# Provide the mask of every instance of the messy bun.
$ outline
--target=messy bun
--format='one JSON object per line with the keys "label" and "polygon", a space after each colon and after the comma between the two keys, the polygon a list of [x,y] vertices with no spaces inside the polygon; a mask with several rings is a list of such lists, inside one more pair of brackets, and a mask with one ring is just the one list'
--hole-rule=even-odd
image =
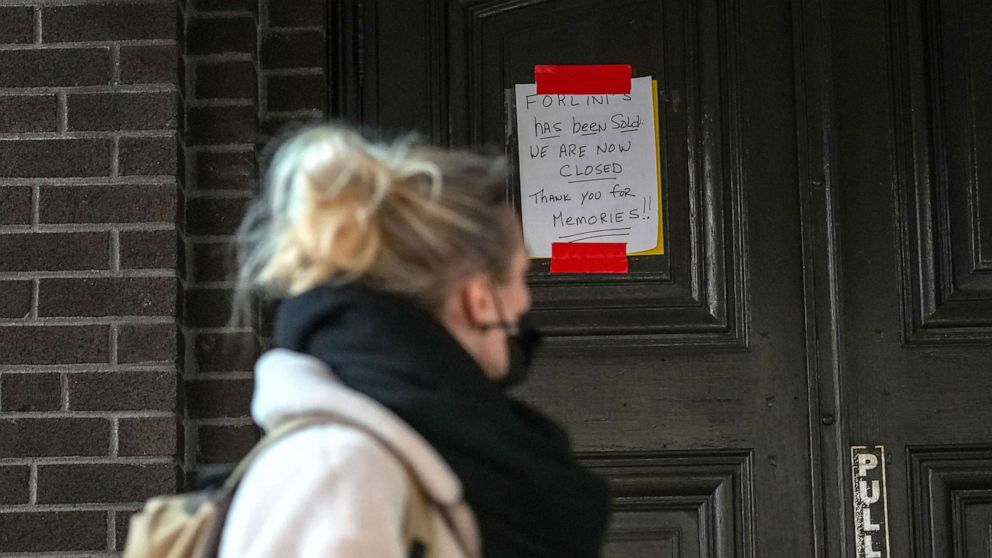
{"label": "messy bun", "polygon": [[406,140],[389,145],[372,144],[354,132],[329,125],[317,125],[296,133],[276,149],[259,195],[255,198],[238,232],[238,296],[242,303],[252,291],[275,299],[298,294],[322,283],[360,282],[372,287],[409,296],[431,309],[437,308],[453,284],[471,273],[483,271],[505,281],[517,232],[503,201],[505,180],[502,160],[417,146]]}

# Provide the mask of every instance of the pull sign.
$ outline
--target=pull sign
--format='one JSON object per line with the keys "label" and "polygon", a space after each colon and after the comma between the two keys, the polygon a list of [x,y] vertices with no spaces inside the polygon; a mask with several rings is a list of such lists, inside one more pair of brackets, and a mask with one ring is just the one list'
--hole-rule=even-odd
{"label": "pull sign", "polygon": [[889,546],[885,460],[885,449],[883,445],[873,446],[851,446],[851,452],[854,495],[854,521],[856,537],[857,558],[890,558]]}

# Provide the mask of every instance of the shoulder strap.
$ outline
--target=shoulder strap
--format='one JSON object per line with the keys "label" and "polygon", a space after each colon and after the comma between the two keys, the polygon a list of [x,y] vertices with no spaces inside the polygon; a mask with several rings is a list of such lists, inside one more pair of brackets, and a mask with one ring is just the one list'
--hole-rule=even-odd
{"label": "shoulder strap", "polygon": [[430,506],[423,489],[408,470],[407,472],[408,496],[404,530],[404,539],[413,550],[410,556],[416,556],[418,545],[421,558],[432,553],[433,539],[434,532]]}

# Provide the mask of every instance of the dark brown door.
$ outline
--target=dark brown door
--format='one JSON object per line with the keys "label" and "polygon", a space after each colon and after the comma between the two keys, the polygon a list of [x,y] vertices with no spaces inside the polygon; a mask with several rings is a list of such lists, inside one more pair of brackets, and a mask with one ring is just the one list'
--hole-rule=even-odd
{"label": "dark brown door", "polygon": [[778,0],[614,0],[365,2],[340,4],[333,20],[338,85],[334,100],[340,114],[383,133],[412,128],[438,144],[504,149],[507,117],[503,92],[517,83],[532,83],[534,64],[630,63],[636,75],[657,78],[661,96],[666,256],[635,258],[627,275],[549,275],[546,262],[535,262],[532,278],[538,316],[550,337],[536,373],[521,395],[566,423],[588,463],[610,477],[615,490],[615,514],[607,556],[803,557],[814,554],[813,509],[805,290],[800,200],[792,16],[789,4]]}
{"label": "dark brown door", "polygon": [[333,4],[330,47],[334,73],[333,101],[338,115],[384,135],[413,128],[436,144],[504,150],[508,141],[505,90],[532,81],[534,64],[630,63],[637,76],[652,75],[660,87],[666,255],[632,259],[629,275],[549,275],[546,262],[534,262],[532,277],[537,309],[550,341],[523,396],[566,423],[586,461],[613,481],[616,509],[607,557],[858,557],[850,447],[885,445],[889,557],[986,557],[992,555],[992,188],[986,186],[992,167],[992,6],[987,0],[610,0],[354,0]]}
{"label": "dark brown door", "polygon": [[986,0],[901,0],[886,2],[838,2],[833,6],[834,176],[839,288],[842,402],[848,443],[884,443],[888,451],[891,556],[992,557],[992,181],[992,4]]}

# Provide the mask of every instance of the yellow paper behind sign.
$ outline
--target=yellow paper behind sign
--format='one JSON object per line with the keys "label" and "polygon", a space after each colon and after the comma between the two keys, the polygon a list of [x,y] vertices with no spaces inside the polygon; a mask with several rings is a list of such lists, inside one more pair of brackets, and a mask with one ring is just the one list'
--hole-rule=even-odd
{"label": "yellow paper behind sign", "polygon": [[632,256],[659,255],[663,255],[665,247],[664,236],[664,214],[663,207],[664,201],[662,183],[660,138],[661,116],[659,110],[657,80],[652,80],[652,94],[654,109],[655,120],[654,124],[655,134],[657,177],[658,201],[657,215],[658,219],[658,244],[654,249],[628,254]]}

